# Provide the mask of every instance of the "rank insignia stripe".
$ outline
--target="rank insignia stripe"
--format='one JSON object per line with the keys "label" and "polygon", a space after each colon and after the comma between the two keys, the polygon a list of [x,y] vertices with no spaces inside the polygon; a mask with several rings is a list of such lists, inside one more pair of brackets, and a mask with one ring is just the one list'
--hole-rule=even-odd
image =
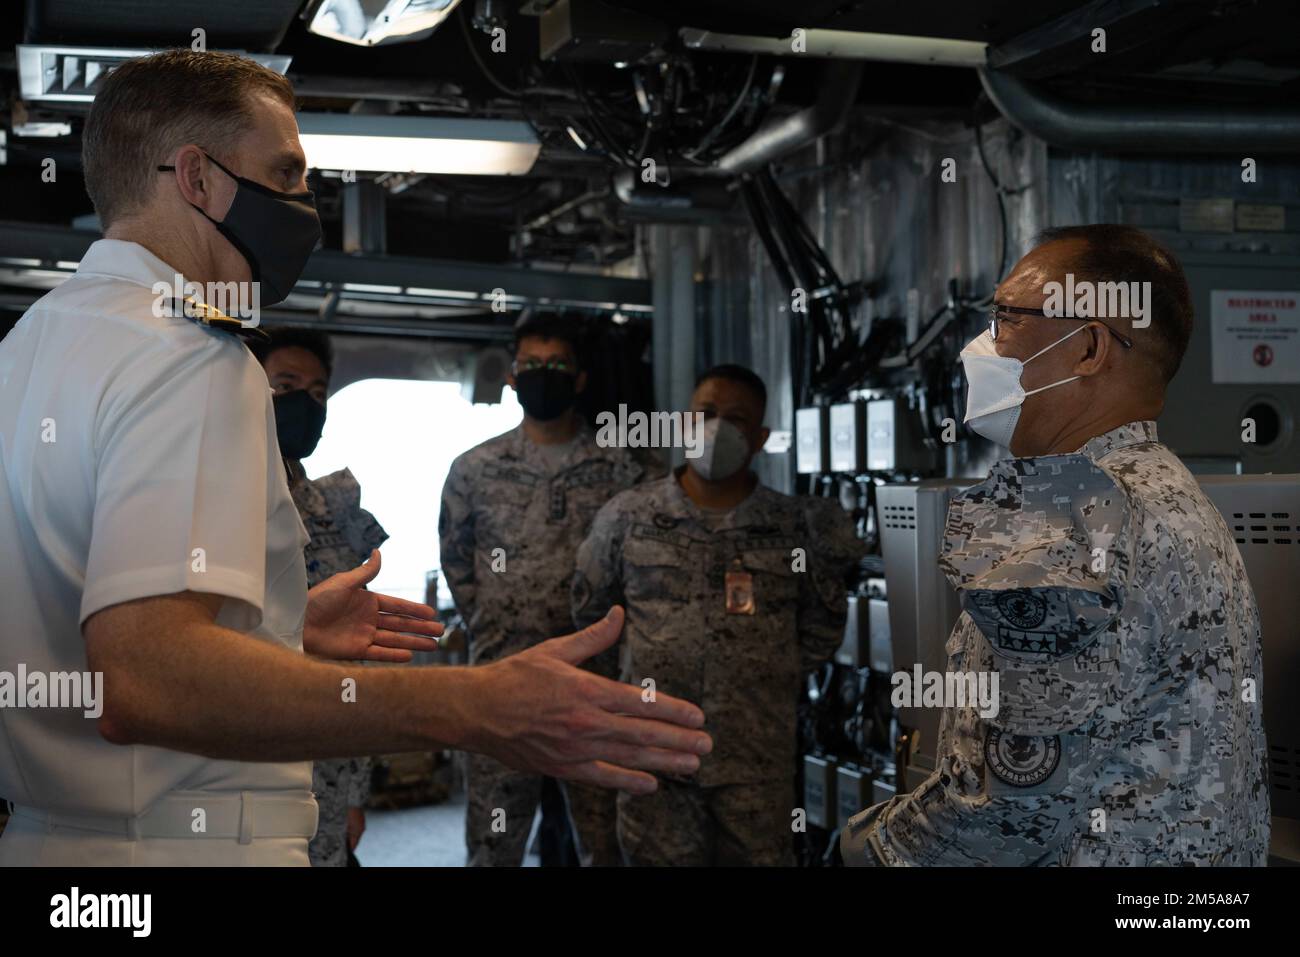
{"label": "rank insignia stripe", "polygon": [[181,300],[172,299],[170,313],[173,317],[182,316],[200,325],[225,333],[264,342],[270,342],[270,336],[260,327],[247,325],[240,320],[225,314],[209,304],[188,297]]}

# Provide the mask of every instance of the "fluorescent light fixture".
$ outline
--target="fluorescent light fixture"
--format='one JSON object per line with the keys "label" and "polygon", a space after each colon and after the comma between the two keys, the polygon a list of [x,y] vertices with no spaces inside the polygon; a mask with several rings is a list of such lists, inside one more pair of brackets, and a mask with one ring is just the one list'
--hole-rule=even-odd
{"label": "fluorescent light fixture", "polygon": [[52,121],[50,122],[30,122],[13,125],[13,132],[15,136],[28,137],[43,137],[54,138],[71,135],[71,123]]}
{"label": "fluorescent light fixture", "polygon": [[402,287],[396,286],[365,284],[349,283],[344,283],[342,287],[344,291],[383,294],[400,294],[402,291]]}
{"label": "fluorescent light fixture", "polygon": [[801,37],[802,49],[796,53],[792,37],[777,38],[723,33],[684,27],[679,33],[686,48],[723,51],[885,61],[929,65],[972,67],[986,67],[986,44],[982,42],[930,37],[821,29],[804,29]]}
{"label": "fluorescent light fixture", "polygon": [[520,175],[529,172],[540,151],[540,143],[527,122],[504,120],[309,113],[298,114],[300,137],[309,168],[382,172],[496,175]]}
{"label": "fluorescent light fixture", "polygon": [[452,290],[421,287],[406,287],[406,293],[412,296],[430,298],[450,298],[466,300],[477,300],[480,294],[461,290]]}
{"label": "fluorescent light fixture", "polygon": [[[123,62],[161,51],[148,49],[33,45],[17,45],[16,52],[21,94],[24,100],[35,102],[90,102],[106,77]],[[282,74],[286,72],[291,61],[290,56],[251,54],[240,51],[230,51],[251,59]]]}
{"label": "fluorescent light fixture", "polygon": [[338,41],[361,46],[375,46],[388,43],[417,41],[429,36],[457,7],[460,0],[324,0],[308,26],[310,32]]}

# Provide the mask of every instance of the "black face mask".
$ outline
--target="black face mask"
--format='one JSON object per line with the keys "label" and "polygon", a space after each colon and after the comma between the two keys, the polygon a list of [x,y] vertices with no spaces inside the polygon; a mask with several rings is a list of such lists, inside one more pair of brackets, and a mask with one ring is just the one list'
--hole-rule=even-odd
{"label": "black face mask", "polygon": [[318,444],[326,418],[326,408],[303,389],[273,395],[273,402],[278,442],[281,453],[286,459],[299,460],[310,456]]}
{"label": "black face mask", "polygon": [[[281,302],[291,292],[321,236],[320,222],[315,206],[313,192],[283,193],[234,174],[209,155],[209,160],[237,183],[236,195],[223,221],[218,222],[196,207],[243,256],[249,265],[253,282],[259,283],[259,301],[262,306]],[[158,166],[158,171],[173,171],[174,165]]]}
{"label": "black face mask", "polygon": [[556,418],[573,406],[576,400],[576,376],[558,370],[542,368],[521,372],[515,376],[518,399],[525,412],[535,420],[548,421]]}

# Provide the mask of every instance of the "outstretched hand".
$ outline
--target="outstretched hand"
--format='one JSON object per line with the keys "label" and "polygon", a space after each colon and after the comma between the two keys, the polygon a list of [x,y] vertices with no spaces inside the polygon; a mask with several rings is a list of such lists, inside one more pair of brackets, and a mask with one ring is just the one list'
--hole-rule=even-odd
{"label": "outstretched hand", "polygon": [[369,591],[365,587],[381,570],[381,557],[378,550],[373,550],[369,559],[357,568],[332,576],[309,590],[303,638],[305,652],[324,658],[394,662],[410,662],[413,651],[429,651],[438,649],[437,637],[443,634],[443,626],[436,621],[436,613],[427,605]]}
{"label": "outstretched hand", "polygon": [[520,770],[638,793],[650,793],[658,787],[654,772],[682,775],[693,774],[712,747],[711,737],[702,730],[704,715],[695,704],[663,694],[647,694],[639,687],[603,678],[578,667],[583,661],[614,645],[623,627],[623,609],[616,605],[603,620],[574,634],[550,640],[486,666],[470,669],[477,686],[471,701],[474,711],[470,727],[470,746]]}

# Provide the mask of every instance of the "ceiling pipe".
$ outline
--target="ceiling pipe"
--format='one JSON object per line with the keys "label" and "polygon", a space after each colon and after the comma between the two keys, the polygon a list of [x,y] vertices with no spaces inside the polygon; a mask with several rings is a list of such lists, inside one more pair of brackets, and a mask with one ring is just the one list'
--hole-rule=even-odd
{"label": "ceiling pipe", "polygon": [[1219,107],[1168,105],[1096,105],[1067,102],[1007,73],[980,68],[979,77],[990,100],[1011,123],[1053,146],[1078,150],[1095,150],[1108,153],[1228,153],[1239,154],[1300,152],[1300,109],[1228,105]]}
{"label": "ceiling pipe", "polygon": [[802,56],[960,67],[982,66],[986,60],[987,43],[936,37],[820,29],[803,29],[794,35],[777,38],[724,33],[683,27],[678,33],[687,48],[723,52],[740,52],[783,56],[798,55]]}
{"label": "ceiling pipe", "polygon": [[814,104],[791,115],[765,123],[752,135],[722,156],[707,172],[724,175],[738,175],[755,171],[798,150],[837,129],[846,119],[856,99],[863,72],[863,63],[859,61],[831,61],[825,69],[819,95]]}

